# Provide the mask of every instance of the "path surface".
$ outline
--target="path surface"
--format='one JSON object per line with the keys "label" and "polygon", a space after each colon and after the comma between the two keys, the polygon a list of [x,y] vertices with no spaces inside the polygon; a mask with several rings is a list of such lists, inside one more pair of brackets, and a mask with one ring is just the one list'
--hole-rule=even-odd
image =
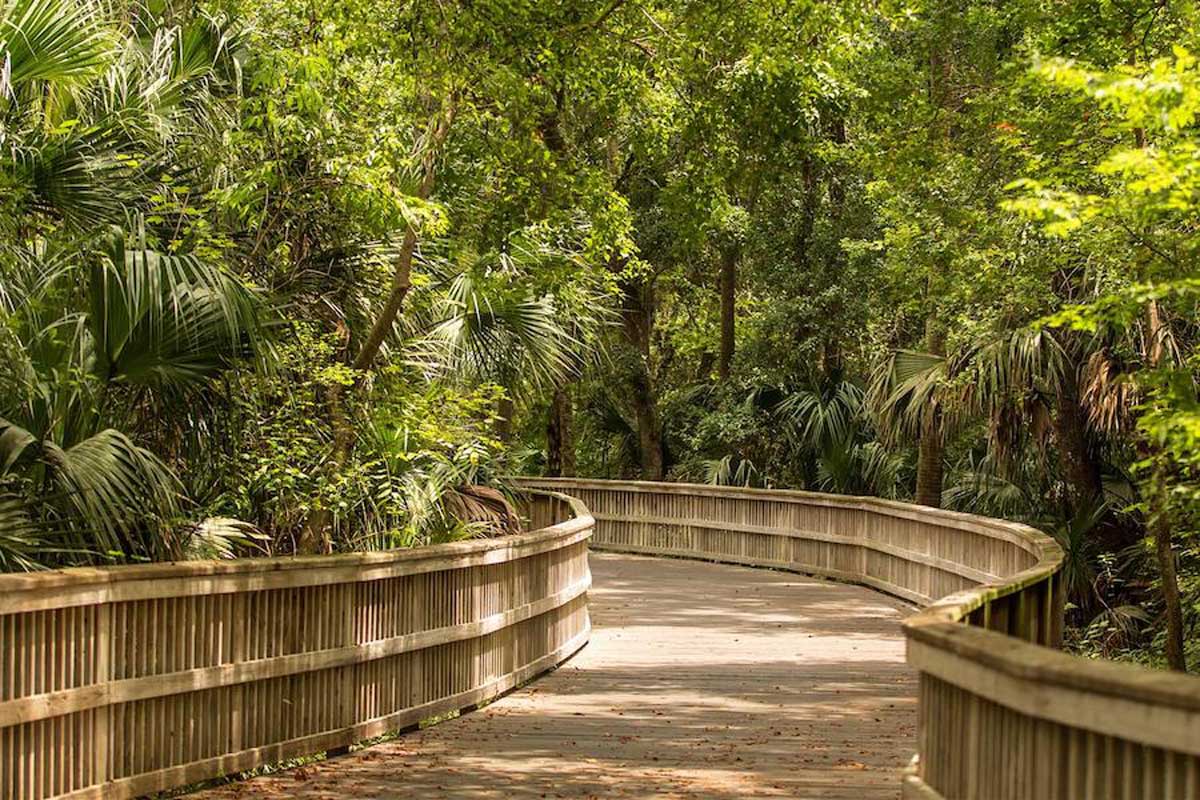
{"label": "path surface", "polygon": [[594,629],[590,644],[555,672],[477,712],[344,757],[194,795],[195,800],[286,797],[301,800],[487,798],[769,798],[898,798],[900,770],[915,748],[915,677],[903,664],[904,645],[898,622],[908,611],[904,604],[869,590],[768,571],[687,561],[593,553],[591,606]]}

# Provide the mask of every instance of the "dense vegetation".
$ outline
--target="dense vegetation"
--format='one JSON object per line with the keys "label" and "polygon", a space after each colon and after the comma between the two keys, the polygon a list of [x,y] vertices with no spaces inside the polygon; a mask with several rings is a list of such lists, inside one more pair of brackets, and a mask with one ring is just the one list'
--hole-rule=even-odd
{"label": "dense vegetation", "polygon": [[498,497],[480,488],[517,473],[675,479],[872,494],[1029,521],[1056,536],[1067,551],[1076,647],[1109,655],[1200,666],[1200,424],[1196,254],[1200,175],[1198,31],[1192,3],[1155,0],[923,0],[914,4],[801,0],[375,2],[367,0],[0,0],[0,569],[16,570],[81,563],[398,547],[494,532],[510,523]]}

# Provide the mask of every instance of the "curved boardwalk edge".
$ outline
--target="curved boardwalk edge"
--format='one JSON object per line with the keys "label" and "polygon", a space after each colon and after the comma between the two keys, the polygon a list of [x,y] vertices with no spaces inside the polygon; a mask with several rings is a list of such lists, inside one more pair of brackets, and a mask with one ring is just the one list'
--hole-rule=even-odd
{"label": "curved boardwalk edge", "polygon": [[531,498],[532,534],[393,552],[321,557],[165,564],[0,576],[0,799],[133,797],[349,744],[491,699],[563,661],[585,644],[589,635],[587,542],[594,522],[578,500],[543,492]]}
{"label": "curved boardwalk edge", "polygon": [[567,492],[585,502],[597,520],[592,547],[780,568],[864,584],[926,606],[904,622],[909,662],[920,672],[918,757],[903,786],[906,798],[1185,798],[1200,797],[1200,678],[1075,657],[1059,652],[1065,595],[1061,577],[1062,550],[1045,534],[1020,524],[871,498],[683,484],[567,479],[527,479],[523,485]]}

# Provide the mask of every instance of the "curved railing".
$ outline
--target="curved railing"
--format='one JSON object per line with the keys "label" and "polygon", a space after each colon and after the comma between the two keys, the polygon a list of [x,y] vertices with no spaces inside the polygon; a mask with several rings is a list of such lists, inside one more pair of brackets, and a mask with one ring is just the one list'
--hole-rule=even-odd
{"label": "curved railing", "polygon": [[1200,678],[1069,656],[1054,649],[1061,643],[1064,595],[1060,571],[1063,555],[1055,541],[1028,526],[872,498],[680,484],[530,478],[524,485],[567,492],[585,503],[596,519],[593,548],[694,558],[790,570],[863,584],[908,600],[924,608],[904,621],[909,663],[919,672],[918,757],[904,781],[905,798],[1025,800],[1048,798],[1200,798]]}
{"label": "curved railing", "polygon": [[0,800],[55,798],[126,798],[159,791],[297,756],[336,748],[485,701],[558,664],[585,643],[589,634],[587,542],[594,522],[580,502],[557,495],[535,494],[529,510],[535,532],[501,539],[469,541],[402,551],[320,557],[164,564],[0,576]]}

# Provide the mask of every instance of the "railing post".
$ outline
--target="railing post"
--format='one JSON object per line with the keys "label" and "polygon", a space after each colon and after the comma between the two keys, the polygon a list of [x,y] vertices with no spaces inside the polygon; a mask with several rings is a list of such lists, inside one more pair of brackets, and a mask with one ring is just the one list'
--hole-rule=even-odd
{"label": "railing post", "polygon": [[[248,613],[251,606],[248,593],[240,592],[231,595],[228,608],[231,618],[230,663],[245,663],[248,655],[247,636]],[[232,693],[230,716],[230,748],[233,753],[240,752],[243,748],[245,689],[244,684],[238,684]]]}
{"label": "railing post", "polygon": [[[111,735],[111,703],[107,701],[95,710],[93,718],[93,785],[102,785],[110,779],[109,767],[111,759],[112,746]],[[107,688],[113,678],[111,658],[112,643],[111,638],[111,621],[114,605],[106,602],[96,606],[96,624],[94,640],[95,652],[95,673],[93,677],[95,684]]]}
{"label": "railing post", "polygon": [[1051,597],[1049,603],[1050,609],[1050,624],[1047,645],[1059,650],[1062,646],[1067,588],[1065,581],[1064,573],[1058,572],[1049,579],[1049,585]]}
{"label": "railing post", "polygon": [[[355,602],[356,584],[349,582],[341,585],[341,590],[335,594],[339,599],[343,632],[342,645],[347,647],[362,646],[365,636],[361,635],[357,624],[359,615]],[[341,718],[338,723],[342,727],[352,726],[358,719],[357,711],[358,695],[355,682],[356,670],[353,665],[342,666],[341,696]],[[349,753],[350,741],[327,750],[327,756],[332,757]]]}

